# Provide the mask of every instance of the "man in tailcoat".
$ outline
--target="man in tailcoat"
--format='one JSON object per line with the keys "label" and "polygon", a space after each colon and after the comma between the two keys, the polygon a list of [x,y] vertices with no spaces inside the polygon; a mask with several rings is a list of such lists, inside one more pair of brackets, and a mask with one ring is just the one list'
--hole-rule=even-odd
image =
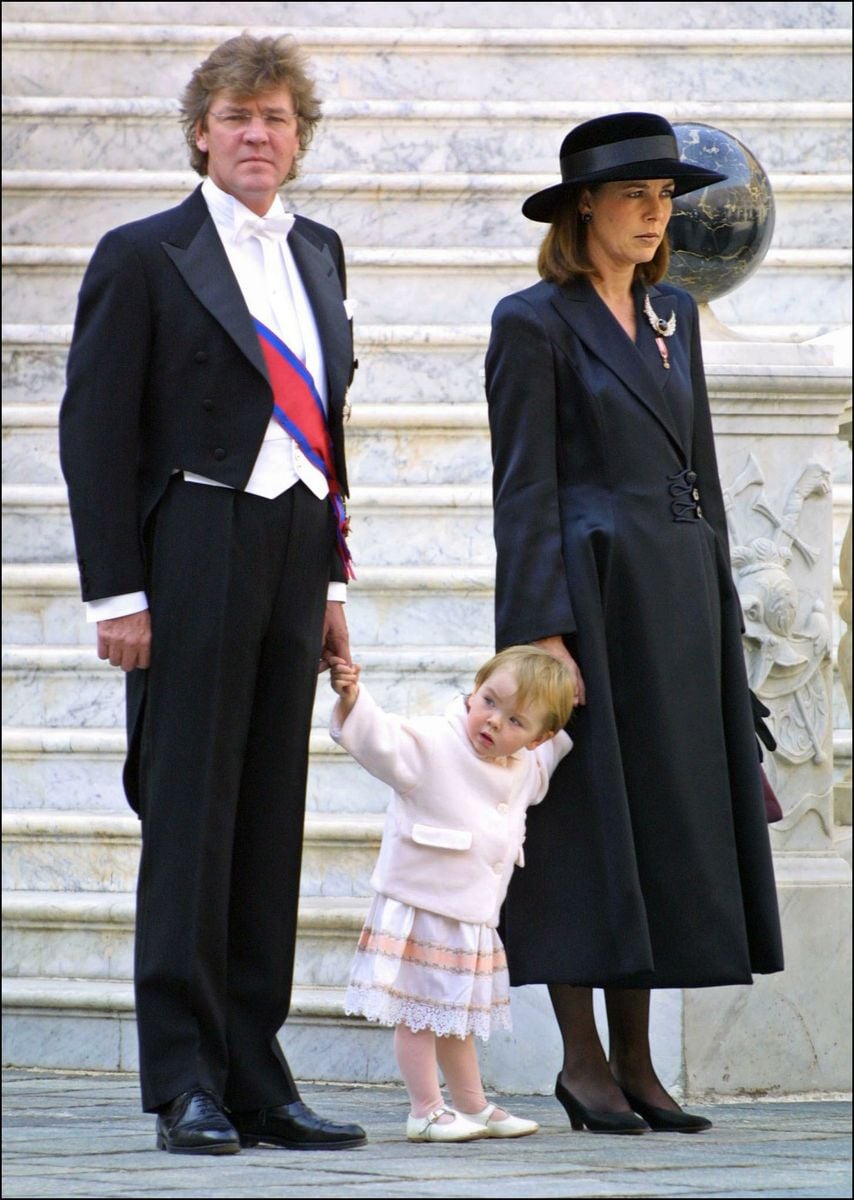
{"label": "man in tailcoat", "polygon": [[129,802],[142,818],[142,845],[137,906],[135,981],[143,1108],[157,1114],[158,1148],[181,1153],[237,1153],[242,1143],[329,1150],[363,1144],[363,1129],[321,1119],[303,1104],[277,1039],[291,992],[310,725],[317,671],[332,656],[350,659],[344,605],[347,576],[343,416],[354,365],[342,246],[334,230],[285,212],[276,190],[293,175],[320,115],[312,81],[292,40],[242,36],[223,43],[196,69],[183,97],[182,118],[193,164],[204,181],[180,206],[111,231],[98,244],[81,289],[60,420],[61,461],[68,486],[83,598],[97,630],[98,654],[127,672],[128,752],[124,779]]}

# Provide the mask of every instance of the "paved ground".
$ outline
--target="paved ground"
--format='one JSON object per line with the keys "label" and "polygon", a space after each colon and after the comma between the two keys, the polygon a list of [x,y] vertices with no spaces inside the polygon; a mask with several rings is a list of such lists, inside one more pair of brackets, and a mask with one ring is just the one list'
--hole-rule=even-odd
{"label": "paved ground", "polygon": [[257,1148],[223,1160],[170,1155],[154,1150],[154,1119],[139,1112],[135,1076],[33,1071],[4,1071],[3,1192],[4,1197],[305,1197],[491,1197],[738,1197],[851,1197],[851,1105],[842,1101],[695,1106],[714,1121],[714,1129],[702,1135],[650,1134],[635,1138],[573,1133],[554,1100],[545,1096],[508,1099],[512,1111],[537,1118],[543,1127],[538,1135],[514,1141],[484,1141],[458,1146],[411,1145],[404,1140],[405,1097],[402,1088],[304,1085],[303,1098],[322,1114],[363,1123],[369,1131],[369,1146],[355,1151],[299,1153]]}

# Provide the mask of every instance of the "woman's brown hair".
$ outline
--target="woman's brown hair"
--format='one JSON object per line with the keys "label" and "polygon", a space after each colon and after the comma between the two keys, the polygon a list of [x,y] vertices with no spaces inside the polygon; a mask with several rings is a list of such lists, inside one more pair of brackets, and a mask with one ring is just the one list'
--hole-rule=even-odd
{"label": "woman's brown hair", "polygon": [[[542,279],[562,285],[573,279],[592,276],[596,273],[586,253],[586,231],[588,226],[580,220],[579,206],[583,192],[595,193],[598,187],[586,185],[568,191],[565,201],[550,226],[540,247],[537,266]],[[650,262],[638,264],[635,269],[635,280],[645,284],[656,284],[665,277],[669,263],[670,251],[669,241],[665,236]]]}

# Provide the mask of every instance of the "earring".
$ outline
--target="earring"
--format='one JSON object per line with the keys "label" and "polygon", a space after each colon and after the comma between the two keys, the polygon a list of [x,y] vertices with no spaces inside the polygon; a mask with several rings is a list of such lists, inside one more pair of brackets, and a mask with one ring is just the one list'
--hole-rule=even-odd
{"label": "earring", "polygon": [[580,221],[584,224],[588,224],[592,222],[593,217],[592,213],[588,212],[580,213]]}

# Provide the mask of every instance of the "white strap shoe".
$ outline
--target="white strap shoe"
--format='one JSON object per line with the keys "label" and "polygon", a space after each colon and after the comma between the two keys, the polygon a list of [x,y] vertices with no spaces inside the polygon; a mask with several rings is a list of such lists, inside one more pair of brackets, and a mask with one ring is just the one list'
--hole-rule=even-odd
{"label": "white strap shoe", "polygon": [[[453,1109],[443,1106],[433,1111],[425,1117],[408,1116],[406,1131],[407,1139],[411,1141],[458,1142],[475,1140],[489,1135],[482,1123],[473,1121]],[[439,1123],[439,1118],[448,1114],[454,1120],[444,1123]]]}
{"label": "white strap shoe", "polygon": [[537,1132],[540,1128],[537,1122],[517,1117],[510,1114],[501,1119],[493,1119],[493,1114],[498,1106],[494,1104],[488,1104],[481,1112],[473,1114],[469,1113],[461,1114],[465,1120],[483,1127],[485,1136],[495,1138],[510,1138],[526,1136]]}

